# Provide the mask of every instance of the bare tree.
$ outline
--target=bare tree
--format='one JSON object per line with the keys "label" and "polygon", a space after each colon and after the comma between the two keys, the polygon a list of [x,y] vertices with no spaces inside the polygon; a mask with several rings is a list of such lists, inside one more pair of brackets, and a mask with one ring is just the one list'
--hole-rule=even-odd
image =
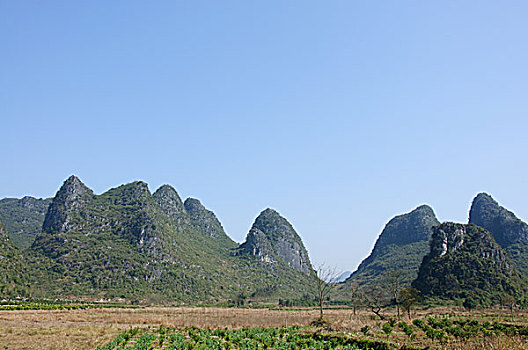
{"label": "bare tree", "polygon": [[371,285],[362,289],[362,296],[365,303],[365,306],[382,320],[386,319],[382,313],[384,308],[387,306],[388,302],[387,294],[384,288],[380,285]]}
{"label": "bare tree", "polygon": [[331,267],[321,264],[316,266],[312,275],[313,278],[317,302],[320,313],[319,319],[322,320],[323,318],[323,306],[324,302],[329,296],[332,290],[338,285],[335,281],[337,280],[338,275],[335,267]]}
{"label": "bare tree", "polygon": [[353,308],[353,314],[356,315],[356,313],[357,307],[362,297],[359,286],[357,282],[352,282],[350,285],[350,293],[351,301]]}
{"label": "bare tree", "polygon": [[399,293],[402,288],[402,271],[392,270],[394,271],[388,271],[384,276],[391,298],[391,303],[397,306],[397,317],[400,318],[400,308]]}

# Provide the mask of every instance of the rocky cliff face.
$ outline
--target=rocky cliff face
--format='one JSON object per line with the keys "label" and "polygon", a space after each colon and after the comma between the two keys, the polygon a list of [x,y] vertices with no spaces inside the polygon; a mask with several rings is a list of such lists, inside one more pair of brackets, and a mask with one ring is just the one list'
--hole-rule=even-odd
{"label": "rocky cliff face", "polygon": [[433,209],[426,205],[422,205],[410,212],[395,217],[388,222],[378,238],[370,255],[360,264],[358,268],[347,280],[348,283],[355,282],[362,284],[366,284],[381,283],[385,274],[394,271],[399,271],[402,275],[402,281],[406,283],[411,281],[415,278],[422,259],[428,252],[428,242],[432,232],[432,227],[440,224],[435,215]]}
{"label": "rocky cliff face", "polygon": [[41,232],[44,219],[52,199],[39,199],[27,196],[20,199],[14,198],[7,198],[0,200],[0,218],[5,224],[9,236],[13,243],[20,249],[26,249],[32,244],[37,234]]}
{"label": "rocky cliff face", "polygon": [[528,243],[528,224],[517,218],[514,213],[501,206],[489,195],[485,193],[479,193],[474,199],[470,210],[469,223],[477,225],[486,229],[492,233],[496,241],[504,248],[516,243]]}
{"label": "rocky cliff face", "polygon": [[451,223],[447,222],[439,226],[434,229],[430,244],[430,252],[427,259],[440,258],[449,254],[456,254],[457,250],[466,248],[467,245],[474,245],[467,248],[478,257],[491,259],[497,266],[511,269],[505,253],[495,241],[489,232],[481,228],[462,224]]}
{"label": "rocky cliff face", "polygon": [[246,255],[253,256],[263,262],[274,264],[284,262],[288,266],[298,271],[305,273],[310,273],[312,269],[308,254],[300,238],[289,222],[273,209],[266,209],[258,216],[248,234],[246,240],[235,252],[236,255]]}
{"label": "rocky cliff face", "polygon": [[519,296],[526,291],[527,286],[526,281],[515,269],[504,251],[496,242],[489,231],[477,226],[451,223],[444,223],[434,229],[430,244],[430,252],[424,258],[419,270],[417,279],[413,282],[413,286],[421,291],[424,296],[448,299],[463,298],[470,298],[478,299],[483,306],[489,306],[499,301],[502,293]]}
{"label": "rocky cliff face", "polygon": [[72,175],[65,181],[53,199],[49,207],[43,223],[43,231],[48,232],[65,232],[72,229],[79,228],[76,223],[76,219],[82,214],[82,209],[93,198],[93,192],[82,183],[80,179]]}

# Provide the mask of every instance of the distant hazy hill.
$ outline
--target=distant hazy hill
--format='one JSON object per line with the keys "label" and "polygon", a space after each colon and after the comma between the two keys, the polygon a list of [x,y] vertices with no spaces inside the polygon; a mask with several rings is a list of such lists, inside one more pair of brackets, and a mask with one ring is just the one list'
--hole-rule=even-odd
{"label": "distant hazy hill", "polygon": [[470,211],[469,223],[482,227],[491,232],[498,244],[505,249],[518,270],[528,277],[528,224],[516,217],[514,213],[501,206],[489,195],[485,193],[480,193],[474,199]]}
{"label": "distant hazy hill", "polygon": [[409,283],[416,278],[417,272],[423,257],[428,253],[429,247],[429,241],[432,231],[432,227],[439,224],[432,208],[426,205],[422,205],[410,212],[402,215],[396,216],[387,223],[384,229],[378,238],[370,255],[360,264],[358,268],[346,281],[348,283],[356,282],[361,285],[379,283],[383,280],[383,275],[394,270],[402,273],[402,282]]}
{"label": "distant hazy hill", "polygon": [[330,280],[329,281],[329,282],[338,283],[344,282],[351,276],[352,272],[350,271],[344,271],[335,278]]}
{"label": "distant hazy hill", "polygon": [[275,211],[267,210],[260,214],[248,236],[250,242],[257,228],[266,238],[253,243],[256,250],[264,251],[266,247],[273,247],[268,252],[272,262],[250,253],[242,254],[247,244],[240,247],[228,237],[214,213],[208,210],[196,199],[189,198],[184,202],[170,185],[164,185],[151,195],[146,183],[138,181],[111,189],[97,196],[74,175],[65,181],[50,204],[43,222],[42,230],[27,252],[29,268],[36,277],[33,286],[38,295],[59,296],[121,297],[129,299],[154,298],[158,299],[215,301],[234,297],[240,293],[265,297],[298,297],[305,292],[310,264],[304,245],[289,223]]}
{"label": "distant hazy hill", "polygon": [[516,270],[505,252],[496,242],[489,231],[477,226],[451,223],[444,223],[434,229],[431,240],[430,251],[424,258],[419,270],[417,279],[413,282],[413,286],[421,291],[424,296],[451,300],[456,299],[468,299],[473,300],[484,306],[490,306],[500,302],[502,297],[509,295],[519,298],[528,290],[525,278]]}
{"label": "distant hazy hill", "polygon": [[12,198],[7,198],[0,200],[0,218],[4,223],[7,229],[9,237],[18,248],[25,249],[29,247],[33,242],[37,234],[41,232],[43,222],[50,203],[52,199],[38,199],[27,196],[20,199]]}

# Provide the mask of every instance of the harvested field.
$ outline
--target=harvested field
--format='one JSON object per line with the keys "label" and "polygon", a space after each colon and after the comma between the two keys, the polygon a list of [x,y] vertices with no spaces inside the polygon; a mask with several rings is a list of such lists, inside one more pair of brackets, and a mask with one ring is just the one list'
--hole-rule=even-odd
{"label": "harvested field", "polygon": [[[158,328],[161,324],[165,327],[181,327],[192,326],[208,329],[214,328],[271,327],[308,326],[318,315],[318,311],[309,309],[287,310],[216,308],[192,307],[150,307],[134,309],[106,309],[60,310],[46,311],[42,310],[0,311],[0,349],[93,349],[112,340],[120,333],[133,327],[146,328]],[[326,310],[325,315],[332,322],[332,328],[361,336],[361,328],[369,326],[371,338],[385,339],[380,330],[386,321],[381,321],[364,310],[355,317],[350,310]],[[502,336],[477,337],[468,341],[450,341],[445,347],[451,349],[480,349],[485,348],[514,350],[528,348],[527,336]],[[517,314],[513,316],[496,311],[492,312],[471,313],[457,312],[455,314],[474,319],[506,322],[521,327],[528,326],[527,314]],[[429,315],[441,315],[454,312],[445,308],[418,312],[417,318]],[[408,339],[394,327],[394,332],[390,339],[399,343],[409,343]],[[430,344],[424,336],[415,338],[412,343],[425,345]]]}

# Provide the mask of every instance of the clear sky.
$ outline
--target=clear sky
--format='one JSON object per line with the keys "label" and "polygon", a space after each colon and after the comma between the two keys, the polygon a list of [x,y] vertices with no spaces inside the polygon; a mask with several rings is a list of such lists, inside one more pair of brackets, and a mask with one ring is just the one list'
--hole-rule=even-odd
{"label": "clear sky", "polygon": [[0,0],[0,148],[1,152],[0,197],[52,197],[68,175],[75,174],[97,193],[133,180],[147,181],[152,191],[165,182],[174,186],[182,197],[195,196],[216,213],[231,238],[242,242],[256,215],[268,206],[276,209],[294,225],[316,263],[322,262],[352,271],[369,252],[388,219],[425,203],[432,206],[441,220],[466,221],[471,200],[479,191],[486,191],[524,219],[528,219],[528,26],[526,1],[404,1],[216,1],[22,1]]}

